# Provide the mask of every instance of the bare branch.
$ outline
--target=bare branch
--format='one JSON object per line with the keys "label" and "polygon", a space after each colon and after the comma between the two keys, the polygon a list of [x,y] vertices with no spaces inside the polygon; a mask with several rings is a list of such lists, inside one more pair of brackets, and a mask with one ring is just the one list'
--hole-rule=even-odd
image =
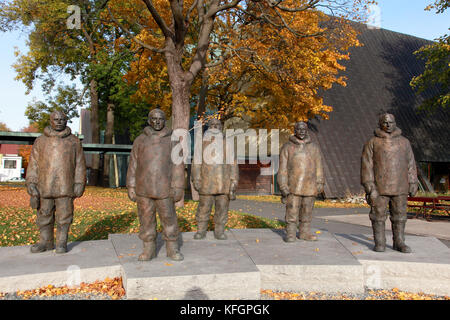
{"label": "bare branch", "polygon": [[191,17],[192,12],[197,6],[199,0],[195,0],[192,4],[190,8],[188,10],[186,14],[185,21],[186,25],[188,25],[190,20],[190,15]]}
{"label": "bare branch", "polygon": [[149,45],[140,40],[135,36],[124,26],[115,18],[110,9],[108,5],[107,8],[107,9],[112,19],[121,29],[125,31],[125,33],[129,35],[131,39],[142,47],[157,53],[163,53],[167,50],[163,49],[157,48]]}
{"label": "bare branch", "polygon": [[325,34],[322,32],[317,32],[313,34],[308,34],[300,33],[295,30],[288,25],[281,14],[276,10],[275,11],[286,29],[294,35],[299,38],[303,38],[310,37],[319,36]]}
{"label": "bare branch", "polygon": [[224,4],[220,6],[216,5],[213,4],[208,11],[207,15],[212,17],[216,15],[219,12],[235,7],[243,0],[232,0],[231,2]]}
{"label": "bare branch", "polygon": [[153,18],[163,33],[166,38],[171,37],[173,38],[174,36],[173,32],[171,31],[154,6],[151,0],[143,0],[151,14]]}
{"label": "bare branch", "polygon": [[203,7],[204,1],[205,0],[198,0],[197,5],[197,11],[199,23],[201,25],[203,22],[205,14],[204,5]]}
{"label": "bare branch", "polygon": [[308,1],[308,3],[303,6],[299,7],[290,8],[288,7],[280,6],[280,3],[283,1],[277,0],[277,2],[273,4],[271,0],[266,0],[270,7],[277,8],[283,11],[292,12],[296,12],[305,11],[305,10],[314,8],[320,1],[321,0],[312,0]]}
{"label": "bare branch", "polygon": [[178,0],[169,0],[173,18],[174,22],[175,39],[175,43],[184,43],[184,39],[187,29],[185,22],[185,19],[183,15],[183,5],[182,1]]}

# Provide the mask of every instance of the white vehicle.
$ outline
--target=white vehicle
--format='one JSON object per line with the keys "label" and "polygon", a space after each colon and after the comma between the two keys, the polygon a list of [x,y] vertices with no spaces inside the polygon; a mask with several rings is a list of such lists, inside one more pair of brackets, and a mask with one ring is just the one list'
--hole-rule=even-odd
{"label": "white vehicle", "polygon": [[[0,181],[8,181],[14,178],[19,179],[23,179],[21,178],[22,174],[22,157],[17,155],[0,155]],[[16,180],[14,180],[14,182],[19,182]]]}
{"label": "white vehicle", "polygon": [[9,182],[23,182],[27,181],[23,178],[19,177],[14,177],[6,181]]}

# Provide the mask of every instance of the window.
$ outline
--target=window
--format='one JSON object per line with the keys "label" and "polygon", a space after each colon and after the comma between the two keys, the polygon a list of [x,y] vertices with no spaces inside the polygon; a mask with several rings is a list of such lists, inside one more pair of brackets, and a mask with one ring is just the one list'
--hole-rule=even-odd
{"label": "window", "polygon": [[7,169],[16,169],[17,163],[17,161],[15,160],[4,160],[4,168]]}

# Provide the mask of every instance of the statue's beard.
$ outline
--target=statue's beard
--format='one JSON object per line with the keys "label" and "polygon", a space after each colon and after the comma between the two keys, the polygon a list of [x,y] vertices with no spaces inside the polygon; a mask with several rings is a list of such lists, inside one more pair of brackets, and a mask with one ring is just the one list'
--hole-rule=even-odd
{"label": "statue's beard", "polygon": [[164,127],[164,125],[160,124],[158,124],[160,125],[156,124],[152,126],[154,130],[159,131],[163,129]]}

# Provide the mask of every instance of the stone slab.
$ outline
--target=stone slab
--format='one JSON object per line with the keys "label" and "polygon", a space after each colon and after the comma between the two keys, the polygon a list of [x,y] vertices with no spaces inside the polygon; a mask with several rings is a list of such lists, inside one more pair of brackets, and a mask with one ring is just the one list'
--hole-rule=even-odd
{"label": "stone slab", "polygon": [[138,257],[142,250],[142,242],[136,234],[115,234],[109,235],[124,270],[123,283],[128,299],[175,299],[179,300],[260,299],[260,273],[250,258],[231,233],[227,231],[228,240],[215,240],[212,232],[208,232],[205,240],[193,240],[194,232],[180,233],[180,250],[184,256],[184,260],[179,262],[173,261],[166,257],[165,245],[159,236],[157,240],[157,257],[149,261],[137,261]]}
{"label": "stone slab", "polygon": [[[435,237],[439,239],[450,240],[450,221],[440,221],[436,219],[431,221],[427,221],[422,219],[408,219],[406,224],[405,231],[406,234],[410,234],[424,236],[431,236]],[[367,214],[350,214],[346,215],[337,215],[323,216],[317,217],[321,219],[345,223],[364,226],[371,228],[371,222]],[[391,230],[391,224],[388,219],[386,222],[386,230]]]}
{"label": "stone slab", "polygon": [[0,292],[14,292],[20,290],[29,290],[49,285],[60,286],[75,286],[82,282],[93,282],[107,278],[122,277],[122,269],[112,244],[109,240],[96,240],[94,241],[73,242],[68,244],[68,252],[64,254],[56,254],[54,250],[41,253],[30,253],[30,246],[0,247]]}
{"label": "stone slab", "polygon": [[393,250],[392,245],[392,237],[387,235],[387,247],[385,252],[377,252],[373,251],[374,244],[372,235],[363,235],[335,234],[338,241],[343,244],[364,267],[364,282],[367,288],[378,289],[388,289],[397,288],[403,291],[441,295],[450,295],[450,249],[435,237],[429,237],[406,235],[405,240],[406,244],[411,247],[413,253],[403,253]]}
{"label": "stone slab", "polygon": [[[293,243],[285,243],[283,239],[284,230],[268,229],[234,229],[230,230],[246,251],[261,272],[261,289],[268,289],[276,291],[315,291],[327,293],[347,292],[356,294],[364,292],[363,273],[363,266],[336,239],[331,233],[324,231],[317,235],[319,241],[310,241],[298,240]],[[318,231],[313,228],[313,232]]]}

